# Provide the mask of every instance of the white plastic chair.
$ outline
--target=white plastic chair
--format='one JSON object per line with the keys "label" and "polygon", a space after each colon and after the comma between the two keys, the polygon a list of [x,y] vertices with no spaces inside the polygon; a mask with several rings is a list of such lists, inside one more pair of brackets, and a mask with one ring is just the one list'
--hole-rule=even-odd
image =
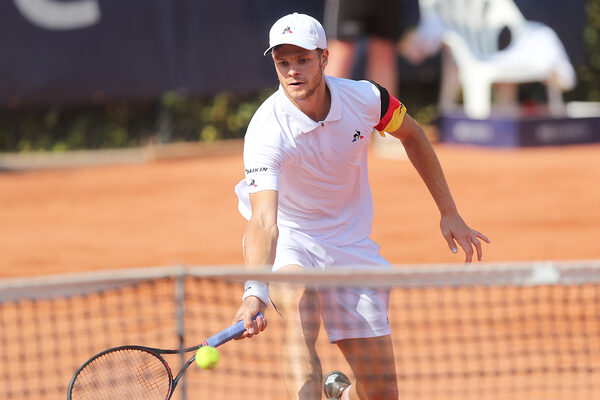
{"label": "white plastic chair", "polygon": [[[417,46],[421,46],[422,51],[430,53],[440,44],[445,44],[442,54],[442,79],[440,93],[440,106],[443,113],[456,109],[456,95],[462,86],[464,112],[468,117],[482,119],[488,117],[492,110],[492,85],[495,84],[498,103],[506,109],[516,110],[516,84],[528,82],[544,82],[547,87],[549,111],[554,114],[563,114],[565,109],[562,97],[562,90],[569,90],[575,86],[575,72],[560,40],[552,29],[540,23],[527,21],[512,0],[420,0],[421,12],[421,22],[415,34]],[[504,49],[499,49],[498,40],[502,30],[510,32],[510,44]]]}

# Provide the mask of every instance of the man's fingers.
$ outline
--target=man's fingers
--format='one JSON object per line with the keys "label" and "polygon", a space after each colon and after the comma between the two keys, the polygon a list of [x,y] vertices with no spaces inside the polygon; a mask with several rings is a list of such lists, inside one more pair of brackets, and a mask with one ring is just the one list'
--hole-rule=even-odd
{"label": "man's fingers", "polygon": [[477,231],[473,231],[473,234],[474,236],[483,240],[487,243],[491,243],[491,242],[486,236],[481,233]]}
{"label": "man's fingers", "polygon": [[264,316],[260,315],[255,318],[253,318],[256,313],[247,313],[244,317],[244,324],[246,331],[242,337],[251,337],[265,330],[267,326],[267,320]]}
{"label": "man's fingers", "polygon": [[470,263],[474,254],[470,238],[463,236],[456,236],[451,232],[447,233],[449,234],[444,235],[445,238],[451,251],[456,254],[458,252],[457,243],[464,251],[466,256],[465,261],[466,263]]}
{"label": "man's fingers", "polygon": [[252,319],[253,315],[249,312],[244,313],[244,325],[249,335],[253,334],[257,331],[257,327],[256,322]]}
{"label": "man's fingers", "polygon": [[482,245],[479,239],[483,240],[487,243],[491,243],[491,242],[486,236],[479,232],[474,230],[472,230],[471,239],[472,243],[475,245],[477,253],[478,259],[478,261],[481,261],[483,252],[482,249]]}
{"label": "man's fingers", "polygon": [[451,233],[448,233],[443,235],[446,240],[450,250],[452,253],[456,254],[458,251],[456,244]]}
{"label": "man's fingers", "polygon": [[470,263],[472,262],[473,254],[474,254],[473,249],[470,242],[467,244],[461,244],[461,246],[465,252],[465,263]]}
{"label": "man's fingers", "polygon": [[446,218],[443,218],[440,224],[441,228],[442,234],[446,241],[451,252],[455,254],[458,253],[458,246],[464,250],[465,254],[465,263],[472,263],[475,253],[477,254],[477,260],[481,262],[483,255],[482,242],[491,243],[491,241],[484,235],[480,232],[470,229],[461,219],[458,221]]}
{"label": "man's fingers", "polygon": [[262,316],[258,316],[256,319],[257,326],[258,330],[258,332],[261,332],[265,330],[267,326],[267,319]]}
{"label": "man's fingers", "polygon": [[475,236],[472,238],[472,242],[475,246],[477,254],[478,261],[481,261],[482,259],[482,246],[480,241]]}
{"label": "man's fingers", "polygon": [[243,321],[245,331],[235,339],[242,339],[251,337],[265,330],[267,326],[267,319],[262,315],[256,315],[261,311],[264,313],[266,306],[256,297],[251,296],[246,298],[236,313],[234,319],[233,324],[239,321]]}
{"label": "man's fingers", "polygon": [[457,238],[457,240],[459,244],[465,253],[465,263],[471,263],[472,261],[473,256],[474,252],[472,246],[471,240],[467,238],[464,238],[460,237],[462,238]]}

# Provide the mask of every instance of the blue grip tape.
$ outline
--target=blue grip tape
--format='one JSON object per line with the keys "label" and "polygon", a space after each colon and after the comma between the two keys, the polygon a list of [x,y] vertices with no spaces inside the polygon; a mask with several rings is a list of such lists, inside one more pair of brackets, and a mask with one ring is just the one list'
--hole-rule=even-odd
{"label": "blue grip tape", "polygon": [[[213,347],[217,347],[241,335],[246,329],[244,325],[244,321],[240,320],[233,325],[216,334],[205,340],[204,345],[212,346]],[[255,319],[259,316],[264,316],[259,312],[252,318]]]}

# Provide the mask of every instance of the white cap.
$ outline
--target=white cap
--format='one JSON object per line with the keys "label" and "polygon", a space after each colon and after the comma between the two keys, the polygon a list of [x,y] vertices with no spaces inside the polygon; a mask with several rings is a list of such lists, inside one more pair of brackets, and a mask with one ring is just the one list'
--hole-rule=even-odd
{"label": "white cap", "polygon": [[313,50],[319,48],[324,49],[328,46],[324,29],[320,23],[314,18],[306,14],[293,13],[285,16],[276,21],[271,28],[269,35],[269,48],[264,52],[264,56],[270,53],[275,46],[286,44],[292,44],[309,50]]}

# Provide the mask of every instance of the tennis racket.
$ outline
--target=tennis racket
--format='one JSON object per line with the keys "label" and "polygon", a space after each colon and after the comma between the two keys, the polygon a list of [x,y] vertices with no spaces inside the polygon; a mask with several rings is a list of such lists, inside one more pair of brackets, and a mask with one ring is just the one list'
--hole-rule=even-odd
{"label": "tennis racket", "polygon": [[[67,400],[151,400],[155,399],[166,400],[170,399],[176,387],[186,370],[195,360],[195,354],[187,361],[174,379],[171,369],[166,361],[161,355],[195,351],[203,346],[217,347],[241,335],[245,330],[244,321],[242,320],[205,340],[201,344],[181,350],[166,350],[142,346],[130,345],[111,348],[94,355],[76,371],[69,385]],[[259,312],[254,318],[263,315]]]}

